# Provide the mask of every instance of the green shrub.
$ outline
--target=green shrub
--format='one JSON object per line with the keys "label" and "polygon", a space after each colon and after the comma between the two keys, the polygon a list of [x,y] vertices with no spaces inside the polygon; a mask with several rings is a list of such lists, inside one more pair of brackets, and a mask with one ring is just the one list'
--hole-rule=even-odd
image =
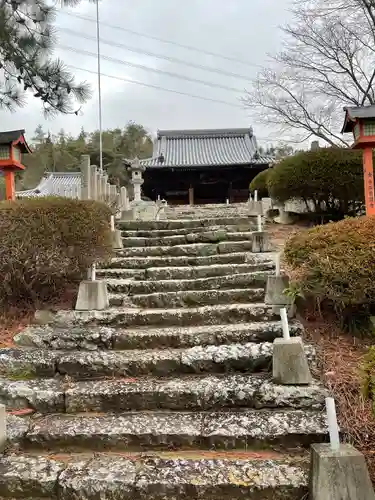
{"label": "green shrub", "polygon": [[354,327],[356,323],[368,318],[369,313],[375,302],[375,267],[374,263],[375,247],[375,217],[361,217],[359,218],[348,218],[338,222],[334,222],[295,234],[287,241],[285,249],[285,257],[292,270],[292,280],[302,291],[307,296],[314,297],[318,302],[332,305],[343,326]]}
{"label": "green shrub", "polygon": [[24,304],[47,300],[59,294],[67,284],[83,278],[92,263],[107,259],[111,254],[110,209],[103,204],[92,201],[84,201],[55,197],[48,198],[24,199],[12,202],[0,202],[0,306]]}
{"label": "green shrub", "polygon": [[268,188],[271,197],[280,202],[297,199],[301,199],[306,202],[312,201],[316,214],[330,214],[334,220],[340,219],[347,215],[356,215],[363,205],[364,195],[362,157],[361,152],[340,148],[325,148],[317,151],[302,152],[284,159],[271,170],[267,180]]}
{"label": "green shrub", "polygon": [[267,183],[268,177],[270,170],[266,169],[255,176],[251,182],[249,188],[251,193],[255,193],[253,192],[257,190],[258,192],[258,198],[269,197]]}

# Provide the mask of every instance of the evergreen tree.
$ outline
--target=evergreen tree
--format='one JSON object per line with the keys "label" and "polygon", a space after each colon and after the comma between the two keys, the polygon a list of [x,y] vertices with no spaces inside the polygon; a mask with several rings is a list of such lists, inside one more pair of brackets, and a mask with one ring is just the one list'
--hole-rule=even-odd
{"label": "evergreen tree", "polygon": [[[90,88],[85,82],[77,83],[71,73],[67,70],[62,61],[51,58],[51,52],[55,44],[53,24],[55,13],[55,8],[50,6],[48,0],[0,0],[0,107],[12,110],[25,104],[25,92],[30,91],[41,101],[45,114],[50,115],[58,112],[78,114],[80,107],[91,95]],[[73,5],[79,3],[78,0],[62,0],[60,5]]]}

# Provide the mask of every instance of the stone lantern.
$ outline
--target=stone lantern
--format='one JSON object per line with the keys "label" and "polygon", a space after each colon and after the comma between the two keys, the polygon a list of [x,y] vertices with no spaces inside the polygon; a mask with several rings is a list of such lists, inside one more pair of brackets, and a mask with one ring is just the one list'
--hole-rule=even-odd
{"label": "stone lantern", "polygon": [[345,121],[342,129],[342,133],[352,133],[354,140],[353,149],[363,149],[363,167],[366,211],[366,215],[375,215],[374,183],[373,162],[373,149],[375,146],[375,105],[369,105],[371,106],[351,107],[344,108],[345,114]]}
{"label": "stone lantern", "polygon": [[134,202],[136,203],[141,202],[141,187],[144,181],[143,176],[143,172],[145,171],[146,167],[140,163],[140,160],[136,157],[135,160],[131,162],[130,168],[131,172],[131,184],[133,185],[134,195]]}
{"label": "stone lantern", "polygon": [[25,169],[25,167],[22,163],[22,154],[31,153],[31,150],[27,144],[24,135],[24,130],[14,130],[16,131],[0,132],[0,169],[3,173],[5,182],[6,196],[6,200],[15,200],[15,187],[14,176],[16,171],[21,171]]}

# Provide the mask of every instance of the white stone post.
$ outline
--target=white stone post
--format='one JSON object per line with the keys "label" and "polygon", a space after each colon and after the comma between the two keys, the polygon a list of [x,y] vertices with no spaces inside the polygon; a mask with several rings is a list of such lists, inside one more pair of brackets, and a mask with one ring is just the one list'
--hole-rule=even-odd
{"label": "white stone post", "polygon": [[98,180],[97,173],[97,167],[93,164],[90,168],[91,172],[90,173],[90,198],[93,200],[97,200],[97,190],[98,192],[97,185],[97,178]]}
{"label": "white stone post", "polygon": [[90,166],[90,156],[88,155],[82,155],[81,160],[81,164],[80,168],[81,172],[81,197],[85,200],[90,199],[90,189],[91,185],[90,178],[91,171]]}
{"label": "white stone post", "polygon": [[106,203],[110,205],[111,203],[111,186],[109,182],[107,180],[105,193],[105,199]]}

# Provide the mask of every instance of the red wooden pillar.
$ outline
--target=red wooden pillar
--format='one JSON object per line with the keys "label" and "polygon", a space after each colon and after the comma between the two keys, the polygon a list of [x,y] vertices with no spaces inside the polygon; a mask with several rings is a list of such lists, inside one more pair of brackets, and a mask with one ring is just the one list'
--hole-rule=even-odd
{"label": "red wooden pillar", "polygon": [[11,200],[11,201],[15,200],[15,185],[14,170],[4,170],[5,189],[6,191],[6,200]]}
{"label": "red wooden pillar", "polygon": [[375,215],[374,183],[373,162],[373,151],[371,147],[367,147],[363,149],[363,166],[364,184],[365,198],[366,212],[366,216]]}

